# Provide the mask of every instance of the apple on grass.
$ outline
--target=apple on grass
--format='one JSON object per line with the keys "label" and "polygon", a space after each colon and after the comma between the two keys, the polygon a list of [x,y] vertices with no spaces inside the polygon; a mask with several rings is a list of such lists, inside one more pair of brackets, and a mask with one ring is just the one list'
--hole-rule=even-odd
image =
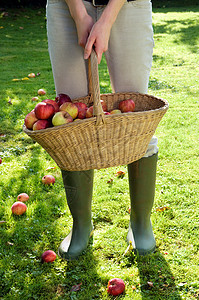
{"label": "apple on grass", "polygon": [[17,198],[18,201],[25,202],[28,200],[29,200],[29,198],[28,194],[24,193],[22,193],[18,195]]}
{"label": "apple on grass", "polygon": [[63,103],[60,107],[60,111],[64,111],[69,113],[74,120],[77,117],[78,113],[78,109],[76,105],[75,104],[75,103],[70,102],[67,102]]}
{"label": "apple on grass", "polygon": [[32,129],[35,122],[39,120],[38,119],[35,114],[34,110],[33,110],[27,114],[24,121],[25,125],[27,129]]}
{"label": "apple on grass", "polygon": [[86,118],[86,112],[88,108],[86,104],[82,102],[76,102],[75,105],[76,105],[78,109],[78,113],[77,117],[78,119],[82,119]]}
{"label": "apple on grass", "polygon": [[47,92],[43,89],[39,89],[37,93],[39,94],[37,95],[45,95],[46,93]]}
{"label": "apple on grass", "polygon": [[38,101],[40,99],[36,96],[32,98],[32,101]]}
{"label": "apple on grass", "polygon": [[127,99],[125,100],[121,100],[123,101],[119,102],[118,108],[120,109],[122,113],[129,112],[133,112],[135,109],[135,102],[131,99]]}
{"label": "apple on grass", "polygon": [[0,165],[2,162],[2,158],[0,156]]}
{"label": "apple on grass", "polygon": [[40,119],[44,120],[45,119],[49,119],[54,115],[55,111],[55,109],[53,105],[48,103],[43,102],[39,102],[35,107],[34,111],[37,118]]}
{"label": "apple on grass", "polygon": [[33,125],[33,131],[38,130],[45,129],[51,127],[52,127],[52,121],[50,120],[40,120],[36,121]]}
{"label": "apple on grass", "polygon": [[55,183],[55,179],[53,175],[46,175],[42,177],[42,183],[46,185],[50,185]]}
{"label": "apple on grass", "polygon": [[55,112],[58,112],[59,110],[59,105],[53,100],[49,99],[45,99],[41,101],[49,104],[50,104],[54,106]]}
{"label": "apple on grass", "polygon": [[60,111],[56,113],[55,114],[52,119],[52,122],[53,126],[57,126],[66,124],[74,121],[73,120],[73,119],[70,114],[64,111]]}
{"label": "apple on grass", "polygon": [[55,101],[60,107],[63,103],[68,102],[72,102],[70,97],[66,94],[62,93],[61,93],[55,98]]}
{"label": "apple on grass", "polygon": [[20,201],[18,201],[14,203],[11,208],[13,214],[16,215],[21,215],[25,213],[27,209],[27,208],[26,204]]}
{"label": "apple on grass", "polygon": [[32,73],[28,74],[28,77],[31,78],[35,78],[35,73]]}
{"label": "apple on grass", "polygon": [[123,280],[118,278],[114,278],[110,280],[109,279],[107,290],[109,294],[115,296],[119,295],[123,293],[125,289],[125,284]]}
{"label": "apple on grass", "polygon": [[55,252],[51,250],[48,250],[44,252],[41,257],[42,262],[53,262],[56,258],[56,254]]}

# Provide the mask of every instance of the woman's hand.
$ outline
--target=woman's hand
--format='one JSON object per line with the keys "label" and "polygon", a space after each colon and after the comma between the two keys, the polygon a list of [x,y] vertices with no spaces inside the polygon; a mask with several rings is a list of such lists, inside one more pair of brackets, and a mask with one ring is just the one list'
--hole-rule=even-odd
{"label": "woman's hand", "polygon": [[78,44],[84,48],[85,48],[87,41],[87,40],[89,36],[91,31],[94,24],[94,21],[90,15],[86,14],[83,18],[79,18],[75,21],[77,30],[78,38]]}

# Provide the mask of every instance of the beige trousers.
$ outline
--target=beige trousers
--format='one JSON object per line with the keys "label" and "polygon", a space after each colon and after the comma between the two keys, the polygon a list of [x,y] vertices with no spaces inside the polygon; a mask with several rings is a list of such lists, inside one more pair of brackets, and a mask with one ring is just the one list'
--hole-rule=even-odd
{"label": "beige trousers", "polygon": [[[149,78],[152,62],[153,47],[152,8],[150,0],[138,0],[130,2],[126,2],[120,11],[111,31],[108,48],[105,55],[113,92],[136,92],[147,93]],[[64,0],[48,0],[46,9],[47,21],[47,30],[49,50],[56,92],[57,94],[62,93],[68,94],[71,98],[82,97],[88,95],[87,67],[87,63],[83,57],[83,48],[79,46],[75,24],[71,16],[67,5]],[[89,14],[96,21],[100,16],[105,7],[94,7],[90,2],[83,1]],[[150,156],[158,152],[157,138],[153,136],[145,156]]]}

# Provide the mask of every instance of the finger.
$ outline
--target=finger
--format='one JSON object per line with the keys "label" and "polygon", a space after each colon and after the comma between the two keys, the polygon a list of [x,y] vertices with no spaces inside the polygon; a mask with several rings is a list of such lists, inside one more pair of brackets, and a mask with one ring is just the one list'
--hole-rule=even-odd
{"label": "finger", "polygon": [[84,59],[88,59],[91,54],[92,49],[95,41],[95,39],[88,38],[85,48],[84,53]]}

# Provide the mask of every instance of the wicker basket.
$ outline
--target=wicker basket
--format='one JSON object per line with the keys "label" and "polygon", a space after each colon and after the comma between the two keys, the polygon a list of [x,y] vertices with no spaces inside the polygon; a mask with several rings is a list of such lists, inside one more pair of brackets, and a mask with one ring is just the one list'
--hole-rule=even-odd
{"label": "wicker basket", "polygon": [[[49,154],[60,168],[64,170],[75,171],[94,169],[98,169],[128,164],[139,159],[145,154],[148,145],[161,119],[168,109],[168,105],[167,101],[150,95],[130,92],[106,94],[100,95],[98,69],[97,59],[94,50],[89,61],[89,95],[84,97],[71,100],[76,103],[80,101],[90,105],[93,103],[94,107],[93,117],[63,125],[35,131],[28,130],[24,125],[22,130],[27,134],[35,141],[39,143]],[[133,99],[135,103],[135,112],[111,115],[104,115],[100,101],[100,99],[104,100],[107,104],[108,110],[117,108],[119,101],[131,98]]]}

